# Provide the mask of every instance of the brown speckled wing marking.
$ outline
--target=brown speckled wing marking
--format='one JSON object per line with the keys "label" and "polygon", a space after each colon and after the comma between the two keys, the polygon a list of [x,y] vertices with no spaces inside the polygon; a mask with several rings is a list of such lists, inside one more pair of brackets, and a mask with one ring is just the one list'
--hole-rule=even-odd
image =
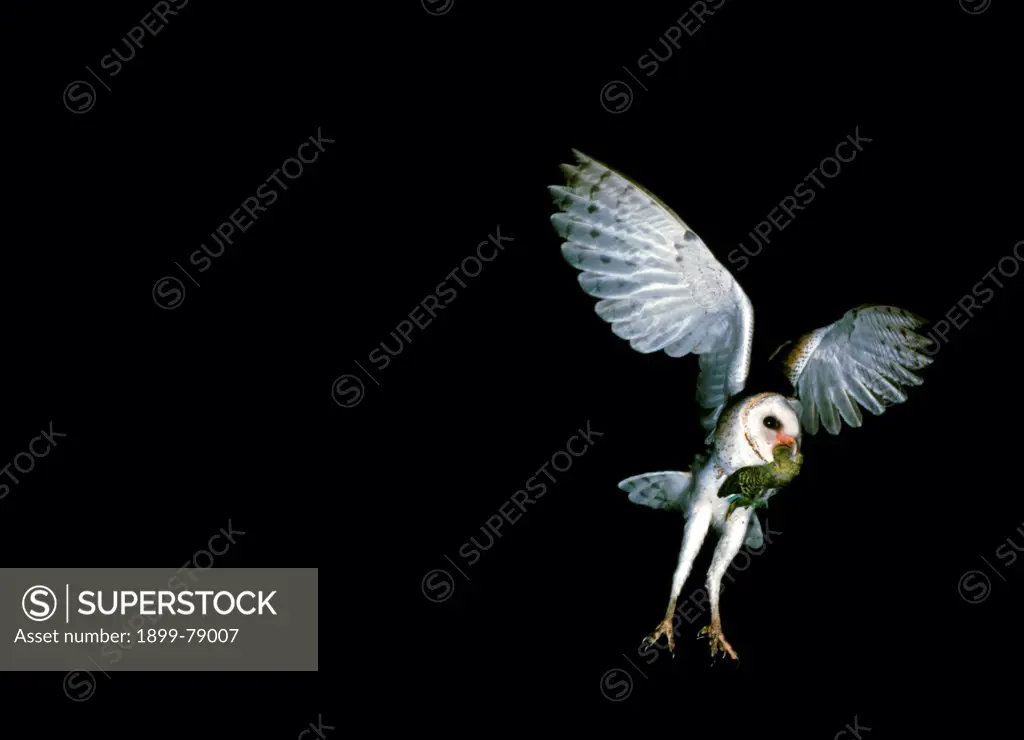
{"label": "brown speckled wing marking", "polygon": [[836,322],[801,337],[786,357],[783,367],[800,400],[802,426],[810,435],[818,432],[819,420],[829,433],[838,434],[844,421],[853,428],[862,424],[861,406],[877,416],[889,406],[903,402],[908,398],[902,386],[917,386],[924,381],[913,372],[930,364],[933,359],[919,352],[933,343],[913,331],[924,325],[925,320],[898,307],[868,305],[852,309]]}
{"label": "brown speckled wing marking", "polygon": [[673,210],[646,189],[598,161],[574,149],[577,165],[562,165],[566,184],[548,188],[559,211],[550,218],[556,231],[565,240],[560,249],[566,261],[580,273],[577,280],[584,291],[599,300],[594,308],[600,317],[611,324],[612,332],[643,354],[663,351],[669,356],[700,355],[697,402],[710,412],[702,423],[711,432],[725,403],[744,388],[749,368],[754,313],[748,298],[730,273]]}
{"label": "brown speckled wing marking", "polygon": [[810,356],[818,346],[825,329],[806,334],[797,340],[793,347],[786,357],[783,363],[786,376],[795,387],[797,378]]}

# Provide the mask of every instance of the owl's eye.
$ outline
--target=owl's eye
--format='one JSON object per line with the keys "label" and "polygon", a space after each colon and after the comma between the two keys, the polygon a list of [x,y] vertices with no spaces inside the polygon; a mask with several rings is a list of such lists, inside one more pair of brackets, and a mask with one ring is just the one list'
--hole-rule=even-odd
{"label": "owl's eye", "polygon": [[772,416],[767,416],[764,420],[764,425],[768,428],[774,430],[779,429],[781,425],[779,421],[776,417]]}

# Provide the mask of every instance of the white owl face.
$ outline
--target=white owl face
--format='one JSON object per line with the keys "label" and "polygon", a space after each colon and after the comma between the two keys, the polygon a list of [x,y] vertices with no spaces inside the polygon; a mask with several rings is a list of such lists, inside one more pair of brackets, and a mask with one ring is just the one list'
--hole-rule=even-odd
{"label": "white owl face", "polygon": [[730,472],[744,466],[758,465],[772,462],[774,449],[783,444],[795,453],[799,452],[802,432],[799,417],[799,402],[777,393],[762,393],[738,400],[721,414],[716,431],[715,440],[716,454]]}
{"label": "white owl face", "polygon": [[759,455],[766,461],[772,460],[774,447],[784,445],[790,448],[794,455],[798,452],[801,438],[801,429],[798,414],[791,402],[779,394],[770,393],[756,398],[741,411],[741,425],[748,442],[755,447]]}

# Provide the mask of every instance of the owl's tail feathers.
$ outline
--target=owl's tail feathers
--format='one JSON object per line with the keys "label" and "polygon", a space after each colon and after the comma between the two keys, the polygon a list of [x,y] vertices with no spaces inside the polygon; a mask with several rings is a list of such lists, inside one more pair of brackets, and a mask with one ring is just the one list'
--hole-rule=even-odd
{"label": "owl's tail feathers", "polygon": [[685,513],[689,507],[689,500],[694,488],[692,474],[687,472],[673,471],[661,471],[634,476],[619,482],[618,487],[629,494],[628,498],[631,502],[657,509],[662,509]]}

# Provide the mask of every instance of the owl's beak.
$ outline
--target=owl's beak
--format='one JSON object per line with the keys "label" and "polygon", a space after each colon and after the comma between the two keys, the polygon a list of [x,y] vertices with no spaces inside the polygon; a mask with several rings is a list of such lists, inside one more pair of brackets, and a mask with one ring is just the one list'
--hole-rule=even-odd
{"label": "owl's beak", "polygon": [[779,429],[776,434],[776,446],[783,445],[790,448],[794,457],[798,454],[798,446],[796,438],[786,434]]}

